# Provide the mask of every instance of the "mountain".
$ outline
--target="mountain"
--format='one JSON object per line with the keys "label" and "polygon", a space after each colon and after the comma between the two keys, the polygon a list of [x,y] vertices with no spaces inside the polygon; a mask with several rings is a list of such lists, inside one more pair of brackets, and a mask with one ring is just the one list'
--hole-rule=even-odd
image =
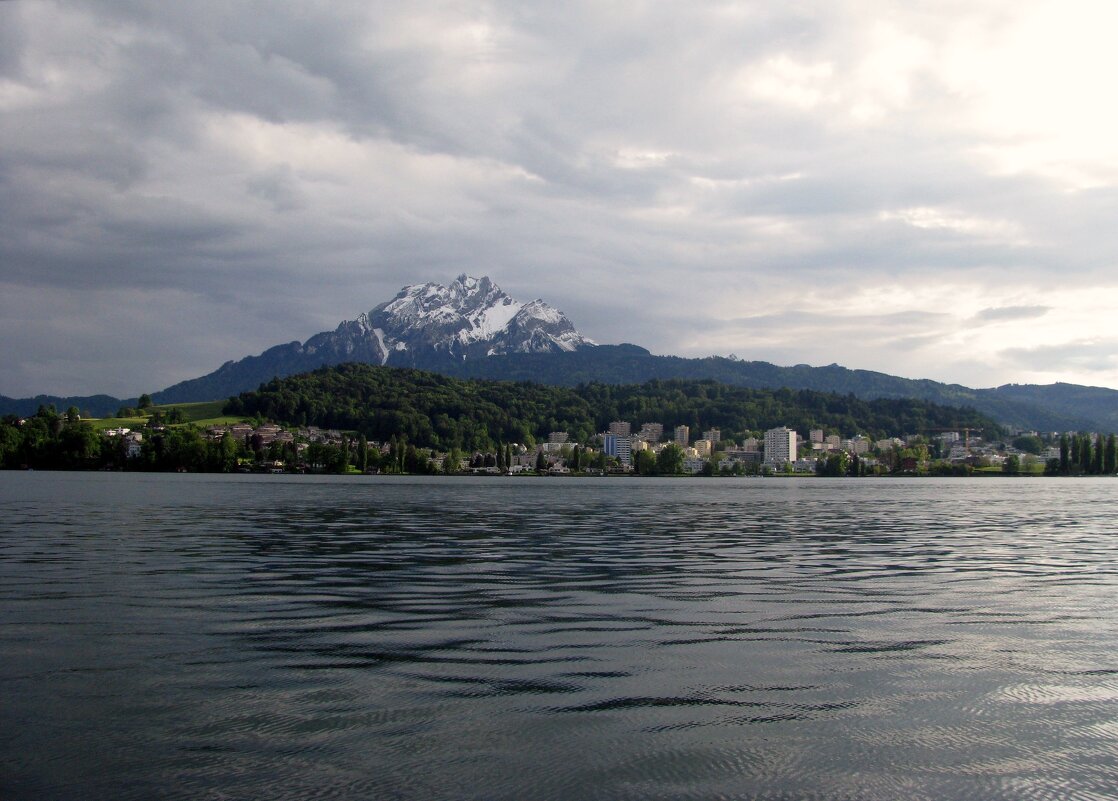
{"label": "mountain", "polygon": [[114,415],[123,404],[135,405],[135,400],[126,401],[107,395],[81,396],[55,396],[39,395],[32,398],[15,399],[0,395],[0,414],[11,414],[21,417],[28,417],[34,415],[40,407],[53,405],[57,411],[64,412],[72,406],[77,408],[82,416],[102,417]]}
{"label": "mountain", "polygon": [[405,286],[395,297],[351,321],[344,321],[333,331],[320,333],[301,343],[293,342],[273,347],[258,355],[228,362],[210,374],[177,384],[151,396],[157,404],[217,399],[254,388],[276,376],[286,376],[348,361],[446,371],[457,363],[511,354],[543,354],[571,352],[594,347],[595,343],[578,332],[567,317],[540,299],[525,303],[512,298],[487,277],[477,278],[461,275],[448,286],[432,283]]}
{"label": "mountain", "polygon": [[[225,399],[271,380],[345,362],[420,368],[459,378],[494,378],[574,387],[582,383],[639,384],[656,379],[711,379],[731,385],[759,389],[803,389],[850,394],[863,399],[913,398],[956,407],[969,406],[1009,427],[1047,431],[1118,431],[1118,390],[1068,384],[1003,386],[984,390],[926,380],[913,380],[867,370],[852,370],[835,364],[819,367],[800,365],[784,367],[765,362],[716,357],[698,359],[655,355],[636,345],[598,345],[579,333],[564,315],[539,299],[526,303],[511,298],[489,279],[460,276],[447,287],[433,282],[406,286],[392,299],[353,319],[302,342],[290,342],[224,365],[208,375],[182,382],[152,395],[156,404]],[[41,403],[53,403],[61,411],[73,405],[97,415],[111,414],[119,405],[135,403],[107,397],[61,398],[39,396],[25,401],[0,397],[0,413],[33,414]]]}

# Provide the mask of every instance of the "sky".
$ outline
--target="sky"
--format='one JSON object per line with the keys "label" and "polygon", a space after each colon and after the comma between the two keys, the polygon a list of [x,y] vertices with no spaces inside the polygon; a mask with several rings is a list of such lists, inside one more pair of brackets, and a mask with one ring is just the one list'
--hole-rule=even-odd
{"label": "sky", "polygon": [[522,301],[538,297],[563,310],[583,333],[601,343],[634,342],[657,353],[845,366],[982,387],[1059,381],[1118,387],[1118,111],[1113,103],[1118,5],[1078,0],[679,2],[226,2],[0,1],[0,395],[109,393],[128,398],[210,372],[224,362],[327,330],[391,298],[406,284],[485,275]]}

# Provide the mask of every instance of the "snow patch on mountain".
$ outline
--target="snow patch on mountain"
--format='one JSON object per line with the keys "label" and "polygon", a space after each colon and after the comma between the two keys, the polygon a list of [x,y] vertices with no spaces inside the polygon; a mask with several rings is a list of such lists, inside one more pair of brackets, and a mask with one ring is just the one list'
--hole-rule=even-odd
{"label": "snow patch on mountain", "polygon": [[[373,328],[372,332],[376,338],[379,349],[383,355],[380,362],[382,366],[387,362],[389,355],[389,350],[384,339],[384,331],[379,328]],[[366,317],[363,313],[361,317]]]}
{"label": "snow patch on mountain", "polygon": [[403,350],[410,351],[413,359],[422,358],[424,354],[443,354],[458,359],[522,352],[570,351],[597,344],[578,332],[562,312],[537,299],[526,304],[509,296],[487,277],[476,278],[463,274],[447,287],[433,282],[406,286],[391,300],[375,308],[365,316],[365,325],[376,331],[380,351],[387,354]]}

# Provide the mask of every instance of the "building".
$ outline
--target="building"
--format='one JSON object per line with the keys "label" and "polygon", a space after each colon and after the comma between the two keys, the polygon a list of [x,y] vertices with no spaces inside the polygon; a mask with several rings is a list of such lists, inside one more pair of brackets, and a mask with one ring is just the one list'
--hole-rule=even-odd
{"label": "building", "polygon": [[690,430],[688,426],[684,425],[679,425],[674,430],[674,435],[673,439],[676,444],[685,449],[689,445],[690,439]]}
{"label": "building", "polygon": [[761,455],[760,450],[730,450],[725,453],[725,457],[718,463],[720,468],[725,467],[732,468],[737,464],[741,464],[744,466],[757,466],[761,464]]}
{"label": "building", "polygon": [[657,443],[663,438],[663,424],[659,423],[643,423],[638,435],[641,440],[651,443]]}
{"label": "building", "polygon": [[631,464],[632,458],[632,445],[630,437],[608,433],[603,436],[603,450],[607,456],[617,457],[623,465],[627,465]]}
{"label": "building", "polygon": [[554,431],[549,433],[549,437],[548,440],[549,444],[564,444],[568,442],[568,432],[562,431]]}
{"label": "building", "polygon": [[768,465],[781,466],[795,461],[797,457],[797,435],[795,431],[782,426],[765,432],[764,447],[764,463]]}
{"label": "building", "polygon": [[683,461],[682,468],[685,473],[692,474],[696,474],[702,472],[707,463],[707,461],[701,457],[695,456],[688,456]]}
{"label": "building", "polygon": [[631,423],[624,421],[614,421],[609,424],[608,434],[624,437],[629,437],[631,433]]}
{"label": "building", "polygon": [[698,456],[703,457],[708,457],[713,453],[714,447],[714,443],[709,438],[706,438],[695,441],[694,448]]}
{"label": "building", "polygon": [[860,434],[843,443],[847,450],[855,454],[860,455],[869,452],[872,443],[865,437],[861,435]]}
{"label": "building", "polygon": [[712,428],[703,432],[703,440],[709,440],[715,448],[721,441],[721,436],[720,429],[716,428]]}
{"label": "building", "polygon": [[813,446],[817,444],[821,446],[824,441],[824,431],[821,429],[812,429],[809,434],[809,439]]}

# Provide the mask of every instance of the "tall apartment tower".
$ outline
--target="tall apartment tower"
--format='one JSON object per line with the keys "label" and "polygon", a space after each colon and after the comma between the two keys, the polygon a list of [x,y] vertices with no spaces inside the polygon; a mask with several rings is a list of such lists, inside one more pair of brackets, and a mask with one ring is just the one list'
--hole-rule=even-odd
{"label": "tall apartment tower", "polygon": [[608,433],[623,437],[629,437],[631,433],[631,425],[629,422],[621,421],[614,421],[609,424]]}
{"label": "tall apartment tower", "polygon": [[783,426],[765,431],[764,463],[771,465],[782,465],[797,460],[797,435],[795,431]]}
{"label": "tall apartment tower", "polygon": [[658,443],[663,437],[663,423],[643,423],[638,436],[646,442],[653,443]]}
{"label": "tall apartment tower", "polygon": [[703,432],[703,439],[708,440],[714,445],[717,446],[721,440],[721,436],[720,429],[716,428],[712,428]]}
{"label": "tall apartment tower", "polygon": [[617,456],[623,465],[629,465],[632,461],[632,444],[630,436],[623,436],[611,433],[607,433],[604,438],[603,445],[604,453],[608,456]]}
{"label": "tall apartment tower", "polygon": [[688,426],[684,425],[679,425],[674,430],[674,442],[681,447],[684,448],[688,447],[690,440],[690,430]]}

